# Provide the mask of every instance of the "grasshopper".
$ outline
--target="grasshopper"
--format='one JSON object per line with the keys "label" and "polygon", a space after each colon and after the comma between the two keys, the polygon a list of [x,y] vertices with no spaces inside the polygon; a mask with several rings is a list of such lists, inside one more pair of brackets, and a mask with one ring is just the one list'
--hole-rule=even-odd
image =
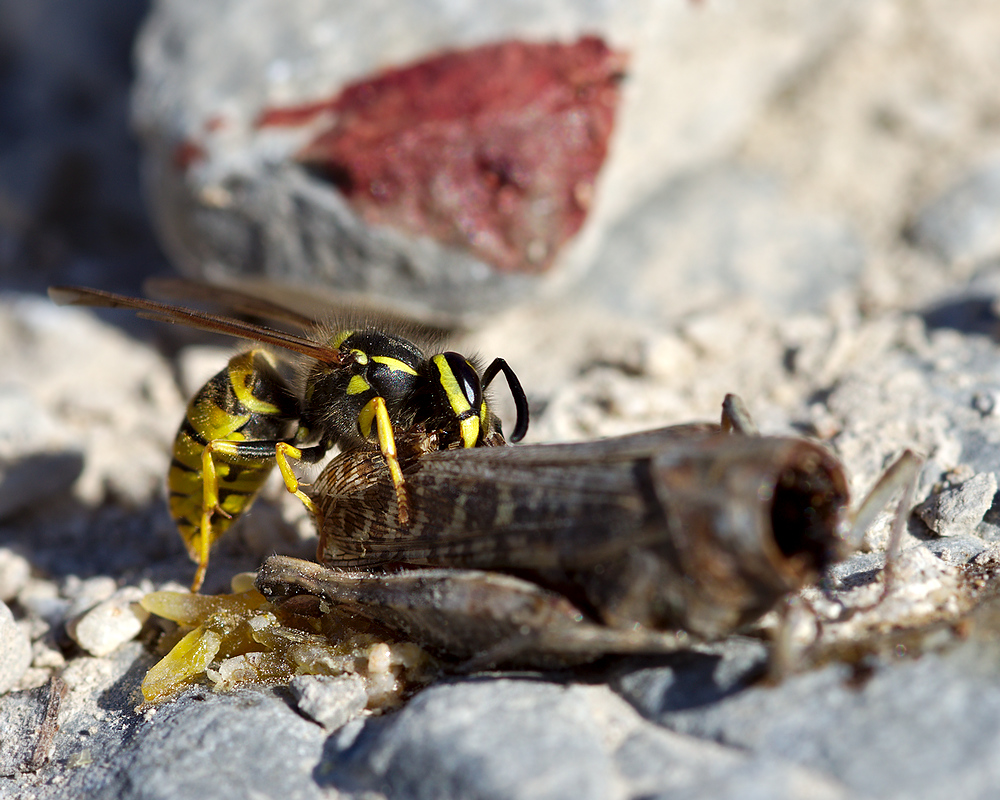
{"label": "grasshopper", "polygon": [[363,621],[420,644],[438,656],[477,666],[558,665],[587,661],[607,653],[665,652],[733,633],[753,622],[859,547],[861,536],[893,494],[907,486],[893,529],[891,552],[897,548],[921,459],[908,450],[889,468],[855,514],[851,514],[843,464],[822,446],[802,438],[760,436],[739,397],[728,395],[720,424],[694,423],[583,443],[440,450],[434,431],[415,426],[400,437],[400,461],[412,502],[408,523],[400,524],[392,479],[376,450],[355,448],[339,455],[323,470],[312,490],[320,527],[318,564],[276,555],[264,562],[256,581],[259,591],[275,600],[302,594],[318,596],[338,615]]}

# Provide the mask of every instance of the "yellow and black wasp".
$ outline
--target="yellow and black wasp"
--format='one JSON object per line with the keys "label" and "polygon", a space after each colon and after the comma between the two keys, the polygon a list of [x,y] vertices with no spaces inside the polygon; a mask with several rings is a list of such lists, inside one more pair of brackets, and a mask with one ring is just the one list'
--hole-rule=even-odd
{"label": "yellow and black wasp", "polygon": [[169,507],[193,560],[199,563],[191,590],[197,591],[203,582],[212,544],[246,511],[276,463],[288,489],[316,516],[320,511],[302,490],[289,462],[317,463],[333,447],[377,446],[386,462],[395,489],[400,526],[407,525],[410,505],[396,450],[396,430],[419,424],[436,432],[442,450],[504,444],[500,420],[489,408],[484,391],[501,371],[506,377],[518,414],[510,441],[522,440],[528,428],[528,402],[515,374],[503,358],[495,358],[483,372],[472,360],[452,351],[430,355],[410,340],[373,326],[331,330],[281,306],[228,289],[219,292],[258,316],[293,323],[305,329],[303,336],[208,312],[86,288],[54,287],[48,293],[59,304],[135,309],[145,317],[239,337],[298,354],[303,361],[298,388],[281,375],[276,355],[260,347],[238,354],[191,399],[177,435],[168,479]]}

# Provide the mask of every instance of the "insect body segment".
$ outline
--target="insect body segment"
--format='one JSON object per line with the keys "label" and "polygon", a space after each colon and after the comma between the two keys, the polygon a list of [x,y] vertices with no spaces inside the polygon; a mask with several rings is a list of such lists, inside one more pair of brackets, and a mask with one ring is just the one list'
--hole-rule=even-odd
{"label": "insect body segment", "polygon": [[[888,549],[893,553],[902,535],[921,459],[907,450],[889,469],[854,514],[849,511],[848,481],[842,464],[819,444],[793,437],[760,436],[740,399],[728,396],[720,424],[696,423],[596,441],[511,448],[440,449],[437,431],[416,427],[399,433],[400,458],[411,501],[411,523],[397,526],[385,464],[372,453],[350,449],[329,462],[310,490],[323,515],[318,560],[328,567],[275,556],[264,563],[255,585],[270,599],[305,593],[321,596],[336,615],[367,620],[471,668],[500,665],[549,666],[590,660],[604,653],[660,652],[729,635],[754,622],[857,548],[866,527],[893,495],[903,493]],[[374,570],[391,563],[392,571]]]}
{"label": "insect body segment", "polygon": [[288,437],[299,414],[299,403],[278,373],[272,355],[256,348],[236,356],[196,394],[190,402],[174,443],[174,453],[168,477],[169,507],[191,556],[200,565],[193,584],[199,588],[207,565],[209,548],[249,506],[274,466],[274,444],[270,448],[270,458],[261,456],[259,452],[241,452],[239,444],[248,440],[273,442]]}
{"label": "insect body segment", "polygon": [[[452,352],[429,356],[410,340],[373,328],[326,331],[317,325],[298,335],[223,316],[153,301],[77,287],[56,287],[49,292],[56,303],[136,309],[142,316],[255,340],[302,356],[305,362],[301,386],[294,392],[280,375],[274,357],[259,348],[237,356],[191,400],[175,445],[175,456],[168,480],[171,510],[190,553],[199,564],[193,590],[200,588],[212,543],[246,510],[276,462],[289,492],[295,494],[317,518],[318,528],[324,528],[318,508],[300,488],[289,461],[319,462],[332,447],[367,450],[376,445],[387,468],[395,495],[396,523],[404,528],[409,523],[410,507],[405,477],[397,454],[396,433],[418,426],[433,432],[440,449],[467,448],[505,444],[500,423],[484,399],[484,389],[502,371],[513,394],[517,415],[512,441],[521,440],[528,426],[527,399],[514,373],[503,359],[495,359],[482,374],[473,362]],[[259,298],[247,298],[240,305],[256,314],[285,322],[302,318]],[[226,301],[241,300],[238,290],[225,291]]]}
{"label": "insect body segment", "polygon": [[467,448],[478,446],[484,431],[488,431],[490,422],[478,374],[470,362],[457,353],[449,352],[433,356],[429,361],[428,368],[433,374],[429,385],[440,388],[443,393],[443,399],[454,420],[458,423],[458,433],[462,446]]}
{"label": "insect body segment", "polygon": [[407,524],[409,509],[403,478],[396,452],[393,420],[408,425],[415,416],[409,402],[422,380],[421,368],[427,358],[417,346],[404,338],[372,330],[338,332],[330,341],[330,346],[341,352],[340,362],[332,365],[320,361],[314,364],[307,379],[307,402],[302,421],[303,430],[327,431],[327,438],[319,444],[328,448],[336,444],[355,445],[361,440],[377,444],[387,464],[396,493],[400,524]]}

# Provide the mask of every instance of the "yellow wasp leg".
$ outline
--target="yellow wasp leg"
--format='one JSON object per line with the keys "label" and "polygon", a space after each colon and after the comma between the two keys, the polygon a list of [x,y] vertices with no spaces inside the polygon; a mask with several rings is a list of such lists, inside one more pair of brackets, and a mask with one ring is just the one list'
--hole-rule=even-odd
{"label": "yellow wasp leg", "polygon": [[[217,453],[232,456],[239,456],[241,452],[240,443],[228,440],[214,440],[204,447],[202,458],[203,504],[197,547],[198,566],[192,585],[192,592],[197,592],[202,586],[206,574],[210,548],[216,538],[212,532],[212,518],[217,513],[231,520],[231,515],[220,505],[218,476],[213,454]],[[298,498],[314,516],[318,529],[322,530],[322,514],[313,502],[299,487],[300,485],[289,464],[289,458],[299,459],[303,456],[301,450],[287,443],[280,442],[275,445],[275,458],[287,489]]]}
{"label": "yellow wasp leg", "polygon": [[299,448],[284,442],[279,442],[275,447],[275,458],[287,490],[299,499],[313,516],[318,531],[322,530],[323,520],[321,511],[307,495],[299,488],[300,484],[289,463],[289,459],[301,459],[303,454]]}
{"label": "yellow wasp leg", "polygon": [[397,454],[392,424],[386,407],[385,400],[381,397],[376,397],[371,401],[374,411],[378,439],[381,452],[386,461],[396,491],[399,524],[403,526],[408,525],[410,509],[403,475]]}
{"label": "yellow wasp leg", "polygon": [[198,547],[198,566],[192,584],[192,592],[197,594],[203,583],[208,566],[210,548],[214,540],[211,530],[211,521],[214,514],[219,513],[227,518],[231,516],[219,505],[218,482],[217,473],[212,455],[215,451],[230,452],[232,443],[221,440],[210,442],[203,450],[202,459],[203,500]]}

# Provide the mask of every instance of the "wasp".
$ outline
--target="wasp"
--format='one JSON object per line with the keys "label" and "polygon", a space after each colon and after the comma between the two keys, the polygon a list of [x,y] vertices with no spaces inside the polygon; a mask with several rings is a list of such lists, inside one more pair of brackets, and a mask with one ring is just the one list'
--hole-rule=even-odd
{"label": "wasp", "polygon": [[362,449],[343,452],[325,467],[312,492],[323,513],[317,564],[275,555],[265,562],[256,580],[259,591],[274,598],[316,594],[349,619],[365,619],[446,658],[469,661],[477,666],[566,664],[608,653],[673,650],[687,642],[720,638],[747,626],[859,547],[864,531],[896,492],[905,487],[889,551],[897,549],[920,459],[907,450],[882,478],[853,515],[843,466],[827,449],[804,438],[760,436],[739,397],[727,396],[721,424],[694,423],[590,442],[457,451],[440,449],[435,431],[418,427],[400,436],[400,460],[412,503],[407,524],[400,524],[385,462]]}
{"label": "wasp", "polygon": [[[252,315],[293,324],[303,329],[299,334],[171,304],[80,287],[54,287],[48,291],[55,303],[133,309],[145,317],[239,337],[297,355],[301,374],[297,387],[282,376],[278,357],[268,349],[256,347],[233,357],[191,400],[175,440],[168,478],[169,507],[192,559],[198,564],[191,591],[198,591],[203,583],[212,545],[250,505],[276,464],[289,491],[300,499],[323,527],[320,508],[302,489],[289,462],[317,463],[334,447],[374,451],[385,464],[393,487],[398,525],[406,526],[411,512],[410,496],[397,453],[396,432],[418,425],[435,432],[435,444],[443,449],[488,447],[505,444],[501,423],[487,402],[486,389],[500,372],[505,376],[516,406],[516,421],[510,440],[517,442],[527,433],[528,403],[516,375],[504,359],[497,357],[483,371],[474,360],[451,351],[429,354],[412,340],[374,326],[329,328],[272,302],[219,287],[218,295]],[[210,298],[214,291],[207,287],[203,294]]]}

